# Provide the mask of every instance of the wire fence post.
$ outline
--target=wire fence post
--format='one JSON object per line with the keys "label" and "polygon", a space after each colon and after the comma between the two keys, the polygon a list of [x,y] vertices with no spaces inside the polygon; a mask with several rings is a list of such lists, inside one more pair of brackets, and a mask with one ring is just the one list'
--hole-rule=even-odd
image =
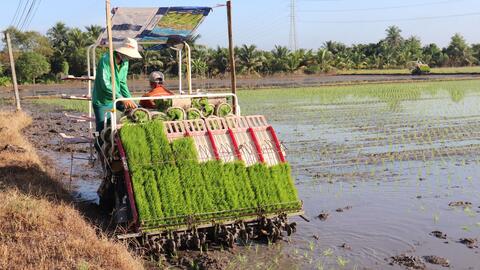
{"label": "wire fence post", "polygon": [[11,68],[12,82],[14,89],[14,94],[15,98],[16,108],[17,111],[21,111],[21,107],[19,94],[17,80],[16,74],[15,65],[12,48],[11,43],[10,36],[8,32],[5,32],[5,36],[7,43]]}

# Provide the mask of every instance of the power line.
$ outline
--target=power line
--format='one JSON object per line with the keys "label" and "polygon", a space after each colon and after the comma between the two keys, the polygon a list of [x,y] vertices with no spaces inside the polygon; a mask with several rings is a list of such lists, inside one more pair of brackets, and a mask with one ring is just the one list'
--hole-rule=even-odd
{"label": "power line", "polygon": [[480,15],[480,12],[473,12],[471,13],[455,14],[451,15],[439,16],[419,17],[409,18],[387,19],[362,20],[356,20],[334,21],[319,21],[309,20],[299,21],[299,22],[303,23],[307,23],[330,24],[341,24],[362,23],[366,23],[389,22],[393,22],[414,21],[429,20],[460,17],[472,16],[476,16]]}
{"label": "power line", "polygon": [[15,25],[16,28],[20,28],[19,27],[24,17],[26,10],[27,12],[27,7],[29,3],[29,0],[26,0],[24,4],[22,12],[20,16],[19,18],[18,16],[18,20]]}
{"label": "power line", "polygon": [[38,0],[38,2],[31,17],[30,18],[30,19],[26,25],[25,29],[26,27],[27,29],[30,25],[37,12],[40,5],[42,1],[43,0]]}
{"label": "power line", "polygon": [[21,28],[22,32],[25,28],[25,24],[26,26],[27,21],[29,21],[31,14],[33,10],[33,8],[35,5],[37,1],[38,0],[33,0],[28,10],[28,12],[24,19],[24,20],[21,26]]}
{"label": "power line", "polygon": [[17,8],[11,21],[10,26],[13,26],[17,18],[18,14],[20,10],[20,8],[22,4],[23,0],[20,0],[18,4]]}
{"label": "power line", "polygon": [[[442,1],[430,2],[414,4],[404,5],[391,6],[381,7],[361,8],[353,9],[339,9],[321,10],[315,9],[305,10],[301,10],[298,12],[309,13],[313,13],[311,12],[320,13],[341,13],[345,12],[366,11],[374,11],[383,10],[400,9],[414,7],[431,6],[429,5],[444,4],[453,2],[450,0],[446,0],[448,1]],[[457,0],[454,2],[465,1],[463,0]]]}

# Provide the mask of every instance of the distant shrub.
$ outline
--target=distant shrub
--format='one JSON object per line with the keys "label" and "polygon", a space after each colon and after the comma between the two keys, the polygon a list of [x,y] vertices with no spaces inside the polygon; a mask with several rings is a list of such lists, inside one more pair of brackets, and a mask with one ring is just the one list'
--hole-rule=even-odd
{"label": "distant shrub", "polygon": [[19,57],[16,63],[16,67],[19,80],[22,82],[32,82],[35,84],[36,79],[41,76],[49,72],[50,72],[50,64],[45,56],[35,52],[23,52]]}
{"label": "distant shrub", "polygon": [[10,86],[12,85],[11,80],[9,77],[2,76],[1,78],[0,76],[0,86]]}
{"label": "distant shrub", "polygon": [[307,74],[311,75],[312,74],[316,74],[320,72],[321,70],[319,65],[310,65],[304,69],[304,73]]}

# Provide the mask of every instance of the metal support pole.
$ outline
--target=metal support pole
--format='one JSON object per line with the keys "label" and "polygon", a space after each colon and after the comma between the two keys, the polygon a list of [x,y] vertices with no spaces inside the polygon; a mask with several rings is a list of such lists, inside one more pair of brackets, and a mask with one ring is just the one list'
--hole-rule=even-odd
{"label": "metal support pole", "polygon": [[11,43],[10,36],[8,32],[5,32],[5,35],[7,43],[9,54],[11,69],[12,81],[14,89],[15,100],[16,104],[16,110],[19,111],[21,110],[20,100],[18,88],[16,73],[14,60],[12,48]]}
{"label": "metal support pole", "polygon": [[191,61],[191,49],[189,45],[185,42],[184,41],[185,46],[187,49],[187,76],[188,90],[188,94],[191,95],[192,93],[192,78]]}
{"label": "metal support pole", "polygon": [[[92,83],[90,79],[90,78],[92,74],[92,69],[90,55],[90,53],[92,49],[96,45],[92,45],[88,47],[87,52],[87,64],[88,88],[88,94],[87,94],[90,99],[88,102],[88,117],[91,118],[93,113],[92,110],[92,99],[91,101],[92,93]],[[89,121],[89,136],[92,136],[92,132],[93,126],[91,121]],[[96,68],[94,67],[92,68],[94,69]]]}
{"label": "metal support pole", "polygon": [[[232,16],[232,10],[231,1],[229,0],[227,2],[227,8],[228,28],[229,50],[230,69],[231,77],[231,82],[232,94],[236,95],[236,74],[235,61],[234,48],[233,37]],[[237,102],[235,99],[233,102],[234,106],[233,108],[234,114],[237,114],[237,105],[236,107]]]}
{"label": "metal support pole", "polygon": [[183,94],[183,90],[182,73],[182,64],[183,60],[182,49],[180,49],[177,51],[178,59],[178,71],[179,89],[179,93],[182,94]]}

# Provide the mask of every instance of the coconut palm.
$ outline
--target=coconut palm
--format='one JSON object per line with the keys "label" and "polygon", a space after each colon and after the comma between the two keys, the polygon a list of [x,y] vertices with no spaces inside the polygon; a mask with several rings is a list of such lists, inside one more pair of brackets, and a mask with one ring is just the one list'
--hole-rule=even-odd
{"label": "coconut palm", "polygon": [[391,48],[398,48],[402,45],[403,41],[404,41],[402,36],[401,35],[402,30],[398,27],[394,25],[389,27],[386,30],[387,35],[385,39],[385,41],[390,47]]}
{"label": "coconut palm", "polygon": [[89,35],[78,28],[71,28],[67,35],[68,39],[68,45],[69,49],[74,50],[81,48],[85,48],[90,45],[89,42]]}
{"label": "coconut palm", "polygon": [[451,41],[449,45],[446,49],[445,52],[449,55],[450,59],[450,65],[454,66],[458,66],[471,65],[475,60],[473,56],[472,51],[470,47],[466,42],[463,36],[458,33],[451,37]]}
{"label": "coconut palm", "polygon": [[329,51],[333,54],[337,54],[346,50],[347,48],[348,47],[344,44],[340,42],[333,41],[329,40],[331,41],[327,41],[323,44],[323,48],[327,49]]}
{"label": "coconut palm", "polygon": [[290,52],[288,48],[284,46],[279,46],[277,44],[271,52],[272,59],[271,68],[271,72],[274,73],[281,72],[285,72],[287,69],[287,63]]}
{"label": "coconut palm", "polygon": [[226,72],[229,66],[229,53],[227,48],[221,48],[219,45],[216,50],[211,50],[209,53],[210,57],[209,64],[210,69],[210,73],[214,75],[224,75]]}
{"label": "coconut palm", "polygon": [[51,43],[54,50],[60,54],[64,54],[68,45],[69,41],[68,32],[71,30],[62,22],[57,22],[54,26],[47,31],[47,36],[49,39]]}
{"label": "coconut palm", "polygon": [[94,43],[103,32],[104,30],[101,26],[97,25],[92,25],[85,27],[87,34],[89,38],[90,43]]}
{"label": "coconut palm", "polygon": [[328,50],[324,48],[322,48],[317,51],[316,56],[315,58],[320,70],[324,72],[328,72],[331,70],[332,66],[333,54]]}
{"label": "coconut palm", "polygon": [[263,54],[259,51],[255,45],[244,45],[237,49],[239,50],[237,54],[239,62],[239,70],[244,73],[249,75],[253,73],[259,75],[258,70],[263,64],[264,58]]}
{"label": "coconut palm", "polygon": [[356,51],[355,51],[350,54],[350,58],[352,63],[352,67],[355,69],[362,69],[366,68],[368,64],[367,63],[365,55],[363,53]]}
{"label": "coconut palm", "polygon": [[141,70],[141,72],[145,75],[146,75],[155,70],[156,71],[161,69],[165,65],[163,64],[161,55],[159,51],[149,50],[145,50],[141,52],[142,56],[142,58],[137,60],[133,62],[131,66],[132,70]]}
{"label": "coconut palm", "polygon": [[301,62],[301,54],[297,52],[293,52],[288,55],[286,63],[286,71],[289,73],[294,73],[298,70],[299,70]]}

